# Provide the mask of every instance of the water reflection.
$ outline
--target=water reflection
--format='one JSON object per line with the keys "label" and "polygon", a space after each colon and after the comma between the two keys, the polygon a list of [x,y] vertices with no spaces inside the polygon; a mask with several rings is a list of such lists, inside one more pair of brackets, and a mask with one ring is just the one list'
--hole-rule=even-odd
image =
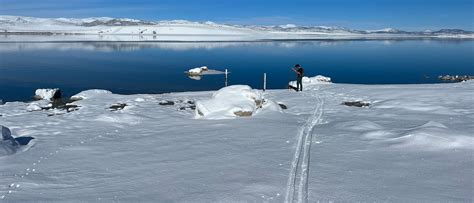
{"label": "water reflection", "polygon": [[201,80],[202,78],[202,76],[196,76],[188,75],[189,78],[193,80]]}
{"label": "water reflection", "polygon": [[351,43],[350,41],[320,41],[306,42],[297,41],[293,42],[71,42],[73,43],[49,42],[21,43],[16,42],[0,43],[0,52],[38,51],[45,50],[72,51],[72,50],[87,51],[112,52],[120,51],[123,52],[131,52],[146,49],[157,49],[177,51],[200,50],[198,49],[206,50],[221,49],[233,47],[258,46],[274,46],[282,48],[292,49],[303,46],[330,46],[341,45]]}

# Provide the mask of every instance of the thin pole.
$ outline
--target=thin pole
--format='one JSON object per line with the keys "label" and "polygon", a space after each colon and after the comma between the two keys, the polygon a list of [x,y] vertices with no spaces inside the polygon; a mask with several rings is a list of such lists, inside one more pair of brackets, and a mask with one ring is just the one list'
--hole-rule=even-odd
{"label": "thin pole", "polygon": [[229,86],[228,85],[228,71],[229,70],[225,69],[225,87]]}
{"label": "thin pole", "polygon": [[264,73],[263,84],[263,91],[267,90],[266,89],[267,78],[266,73]]}

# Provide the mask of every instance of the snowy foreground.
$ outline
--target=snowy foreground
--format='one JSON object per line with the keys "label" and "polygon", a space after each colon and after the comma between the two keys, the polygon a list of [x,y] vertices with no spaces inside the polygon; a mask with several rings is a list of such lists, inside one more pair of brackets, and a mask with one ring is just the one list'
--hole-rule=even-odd
{"label": "snowy foreground", "polygon": [[[193,102],[204,104],[223,97],[213,92],[195,92],[152,95],[118,95],[102,91],[89,91],[78,95],[82,100],[72,103],[80,107],[68,113],[64,110],[27,111],[28,103],[10,102],[0,106],[0,124],[10,128],[13,136],[32,136],[36,138],[34,144],[13,154],[3,153],[0,159],[0,197],[7,201],[108,201],[209,202],[247,201],[254,202],[333,201],[392,202],[421,201],[428,202],[473,202],[474,98],[474,82],[450,84],[404,85],[360,85],[320,83],[306,86],[303,93],[275,90],[264,92],[247,89],[238,97],[247,102],[242,108],[255,110],[245,98],[262,97],[269,101],[287,105],[287,109],[264,108],[255,111],[251,117],[227,119],[196,117],[196,111],[190,108]],[[369,107],[351,107],[340,104],[348,101],[361,101],[370,103]],[[126,103],[125,109],[113,111],[107,108],[116,103]]]}

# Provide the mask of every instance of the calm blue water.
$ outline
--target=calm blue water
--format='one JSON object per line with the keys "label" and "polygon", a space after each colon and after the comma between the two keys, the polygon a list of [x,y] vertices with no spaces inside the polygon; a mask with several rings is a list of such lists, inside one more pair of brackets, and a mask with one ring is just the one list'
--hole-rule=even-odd
{"label": "calm blue water", "polygon": [[474,40],[450,40],[446,41],[432,40],[408,41],[320,41],[286,42],[226,43],[153,43],[149,42],[137,43],[0,43],[0,97],[3,101],[30,100],[37,88],[57,87],[62,89],[64,95],[72,95],[83,90],[94,88],[107,89],[117,93],[127,94],[142,93],[160,93],[180,91],[213,90],[221,88],[224,84],[224,75],[205,76],[199,81],[187,78],[183,72],[194,67],[206,65],[213,69],[223,70],[227,68],[232,72],[229,77],[229,84],[247,84],[255,88],[261,88],[263,72],[268,74],[268,88],[284,88],[289,79],[294,79],[294,75],[289,68],[299,62],[305,69],[306,75],[311,76],[319,74],[331,77],[334,82],[343,83],[372,84],[393,84],[438,83],[437,76],[445,74],[457,75],[474,75]]}

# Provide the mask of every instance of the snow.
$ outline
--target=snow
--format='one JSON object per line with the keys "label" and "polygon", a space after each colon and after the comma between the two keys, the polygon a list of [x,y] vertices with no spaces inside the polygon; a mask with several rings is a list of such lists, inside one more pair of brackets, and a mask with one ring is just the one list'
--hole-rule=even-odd
{"label": "snow", "polygon": [[29,111],[40,111],[43,109],[41,108],[52,107],[52,104],[47,100],[39,100],[41,101],[31,102],[26,108],[26,110]]}
{"label": "snow", "polygon": [[37,89],[35,92],[35,97],[39,99],[46,100],[52,100],[52,99],[55,94],[59,89],[57,88],[53,88],[55,89]]}
{"label": "snow", "polygon": [[113,93],[107,90],[93,89],[91,90],[83,91],[75,95],[71,96],[71,99],[74,100],[79,100],[92,98],[97,97],[105,96],[109,94],[111,94]]}
{"label": "snow", "polygon": [[[405,85],[360,85],[329,83],[309,83],[303,92],[292,92],[285,90],[268,90],[264,93],[246,86],[232,86],[217,91],[176,93],[152,95],[119,95],[103,90],[85,91],[75,96],[83,99],[72,103],[80,107],[76,111],[48,116],[56,110],[26,111],[30,103],[8,102],[0,106],[0,125],[10,128],[14,137],[35,136],[36,144],[28,149],[0,157],[0,197],[6,201],[16,202],[37,201],[76,201],[93,202],[97,201],[216,202],[274,202],[293,201],[326,202],[473,202],[473,184],[472,179],[474,143],[474,113],[473,102],[474,81],[460,83]],[[262,108],[273,108],[277,102],[287,105],[289,109],[277,111],[268,109],[240,119],[219,119],[195,118],[195,111],[190,108],[180,110],[181,106],[196,101],[221,117],[229,112],[226,104],[246,110],[254,110],[254,99],[263,98],[267,101]],[[347,101],[363,101],[371,104],[366,108],[351,107],[340,104]],[[126,103],[127,107],[118,111],[110,111],[107,107],[117,103]],[[165,106],[159,105],[159,101],[176,101],[175,105]],[[214,100],[215,107],[205,102]]]}
{"label": "snow", "polygon": [[279,106],[274,102],[265,100],[262,94],[257,90],[253,90],[250,86],[244,85],[232,85],[234,86],[224,87],[213,94],[211,99],[196,101],[195,118],[216,119],[226,119],[240,117],[244,117],[240,114],[244,113],[247,116],[252,116],[256,114],[258,110],[267,110],[280,111]]}
{"label": "snow", "polygon": [[119,41],[136,42],[149,41],[172,42],[220,41],[224,42],[237,41],[287,40],[330,39],[404,39],[431,38],[454,38],[469,39],[474,38],[474,34],[468,31],[454,32],[447,30],[432,33],[420,32],[403,32],[390,28],[380,30],[366,31],[351,30],[346,28],[325,26],[298,26],[291,24],[279,26],[259,26],[251,25],[245,26],[220,24],[212,22],[193,22],[184,20],[152,21],[145,21],[123,18],[96,17],[79,19],[69,18],[41,18],[0,15],[0,32],[21,32],[21,35],[8,34],[5,38],[0,39],[1,42],[8,42],[27,41],[31,42],[60,41]]}
{"label": "snow", "polygon": [[294,24],[288,24],[284,25],[280,25],[280,27],[285,29],[290,28],[294,28],[298,27]]}
{"label": "snow", "polygon": [[188,74],[194,76],[201,75],[204,71],[208,71],[209,70],[207,66],[201,66],[203,67],[199,67],[188,70]]}
{"label": "snow", "polygon": [[[306,77],[306,76],[302,78],[302,80],[303,86],[319,84],[327,84],[331,83],[331,78],[329,77],[324,76],[320,75],[316,75],[318,76],[310,77]],[[297,86],[296,81],[290,81],[289,84],[290,85],[294,87],[296,87]]]}
{"label": "snow", "polygon": [[385,29],[375,30],[368,30],[367,32],[371,33],[372,32],[384,32],[389,33],[398,32],[399,30],[392,28],[383,28]]}

